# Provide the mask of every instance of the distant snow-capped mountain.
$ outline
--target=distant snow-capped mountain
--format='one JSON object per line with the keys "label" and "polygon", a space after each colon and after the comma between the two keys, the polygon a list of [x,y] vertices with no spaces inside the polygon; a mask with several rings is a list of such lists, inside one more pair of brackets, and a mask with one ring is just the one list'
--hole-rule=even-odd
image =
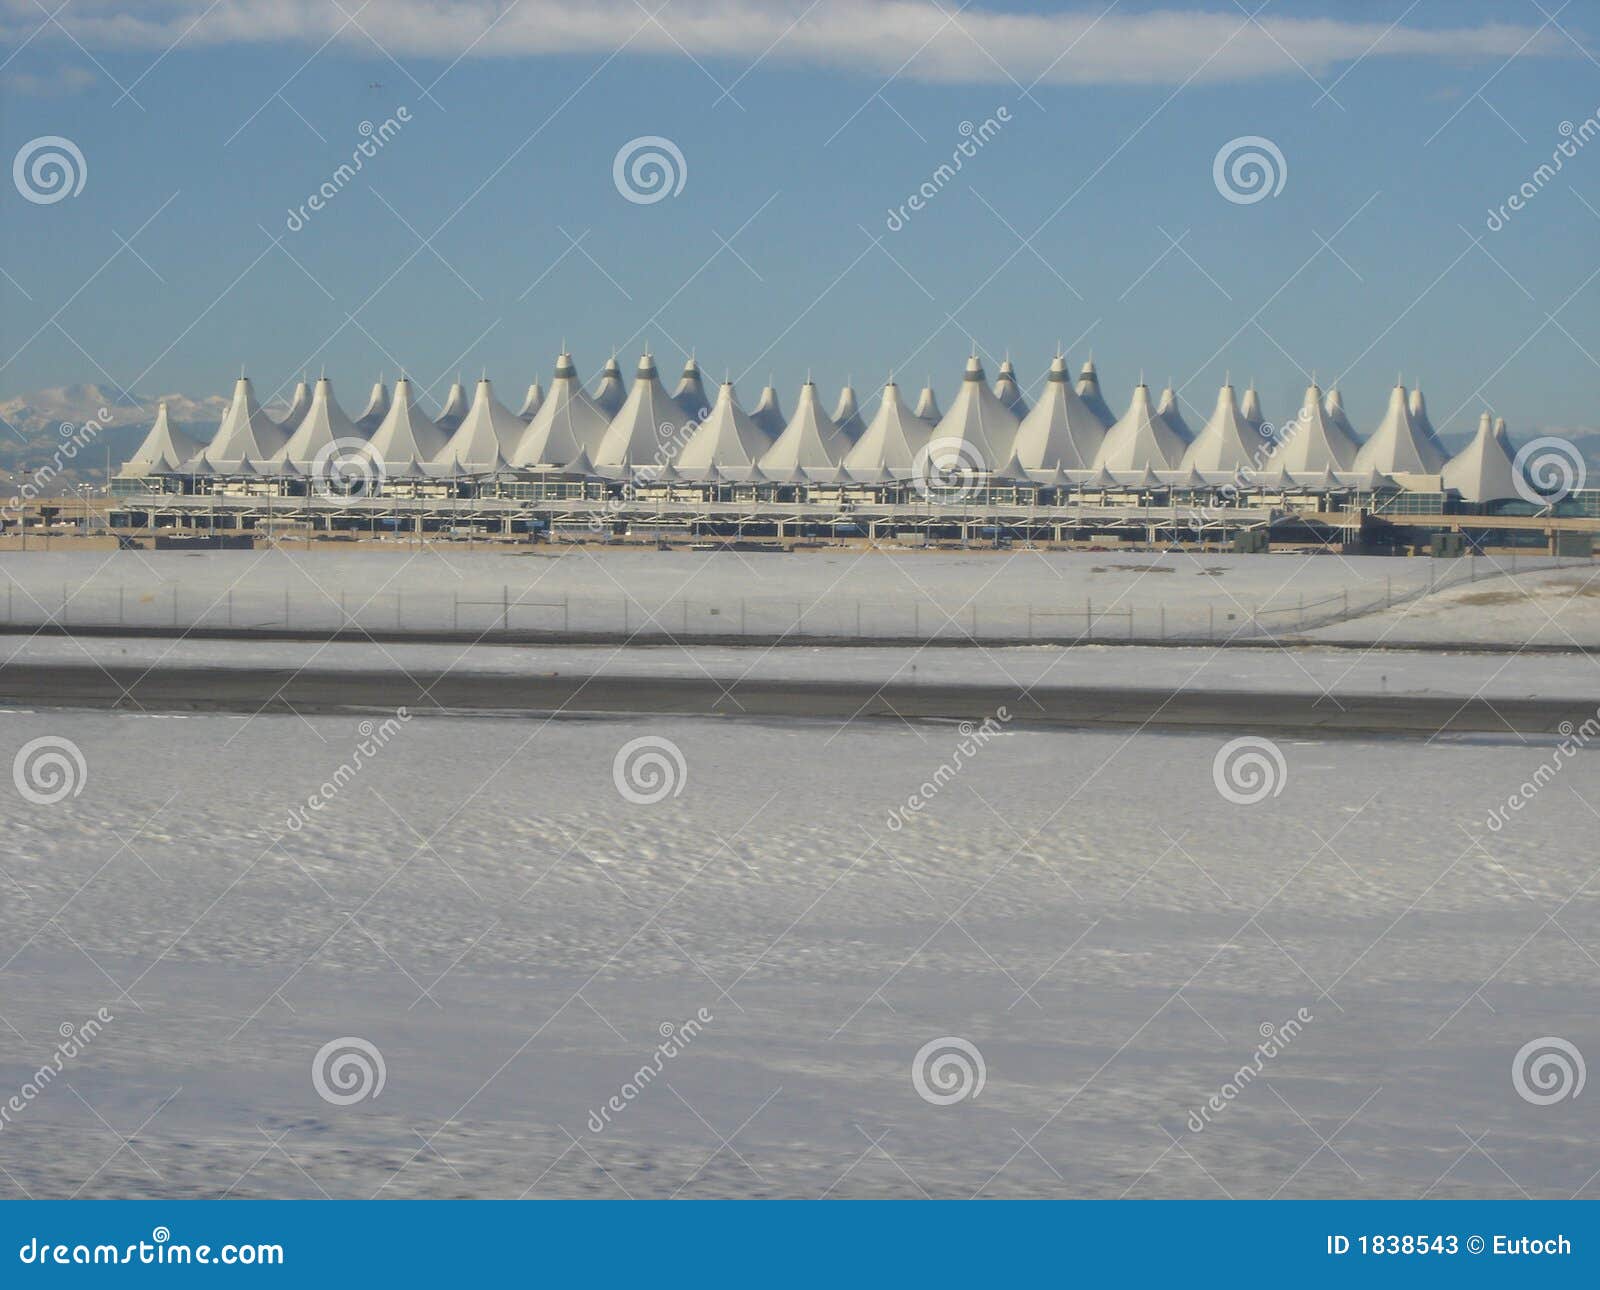
{"label": "distant snow-capped mountain", "polygon": [[[109,464],[112,472],[135,452],[153,422],[159,402],[167,402],[169,419],[182,430],[203,441],[210,439],[227,407],[228,399],[218,395],[195,397],[180,393],[127,397],[96,383],[43,388],[0,401],[0,474],[15,479],[49,464],[54,470],[54,486],[104,482]],[[84,427],[99,426],[85,442]],[[74,449],[69,455],[61,447],[71,439]]]}
{"label": "distant snow-capped mountain", "polygon": [[44,388],[0,402],[0,418],[24,439],[31,439],[47,429],[52,436],[59,434],[62,424],[78,426],[97,421],[106,428],[151,424],[160,401],[167,401],[169,419],[186,427],[192,426],[208,431],[215,428],[227,406],[228,399],[219,395],[193,397],[179,392],[151,397],[127,397],[94,383]]}

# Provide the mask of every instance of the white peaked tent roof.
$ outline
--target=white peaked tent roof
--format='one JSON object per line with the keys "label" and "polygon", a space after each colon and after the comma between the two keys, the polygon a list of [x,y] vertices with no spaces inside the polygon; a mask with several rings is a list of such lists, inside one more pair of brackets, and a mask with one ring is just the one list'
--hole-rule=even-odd
{"label": "white peaked tent roof", "polygon": [[1264,423],[1258,394],[1252,382],[1247,388],[1240,405],[1240,411],[1245,420],[1255,427]]}
{"label": "white peaked tent roof", "polygon": [[494,397],[491,383],[486,377],[479,380],[470,409],[432,464],[446,472],[465,474],[488,474],[503,468],[525,431],[532,430]]}
{"label": "white peaked tent roof", "polygon": [[1015,374],[1015,369],[1008,356],[1003,360],[998,372],[995,390],[996,397],[1020,420],[1028,415],[1029,408]]}
{"label": "white peaked tent roof", "polygon": [[277,424],[285,434],[292,433],[309,409],[311,401],[311,388],[309,383],[303,379],[296,384],[288,411]]}
{"label": "white peaked tent roof", "polygon": [[1380,425],[1358,451],[1353,468],[1359,472],[1374,470],[1386,475],[1399,473],[1436,474],[1445,462],[1444,453],[1421,430],[1411,417],[1405,386],[1397,384],[1391,392],[1388,409]]}
{"label": "white peaked tent roof", "polygon": [[1169,383],[1162,391],[1157,408],[1158,412],[1186,443],[1193,443],[1196,436],[1184,418],[1174,389]]}
{"label": "white peaked tent roof", "polygon": [[222,477],[250,477],[288,473],[302,473],[288,466],[266,466],[247,457],[237,462],[218,461],[203,453],[201,458],[197,459],[197,468],[184,473],[210,474]]}
{"label": "white peaked tent roof", "polygon": [[678,385],[673,392],[672,397],[689,421],[698,422],[709,413],[711,401],[706,391],[696,359],[692,355],[686,363]]}
{"label": "white peaked tent roof", "polygon": [[438,429],[448,434],[453,433],[460,425],[467,415],[470,406],[462,384],[459,380],[451,384],[447,398],[439,416],[435,422]]}
{"label": "white peaked tent roof", "polygon": [[900,396],[898,386],[891,380],[885,385],[877,412],[845,456],[842,464],[851,475],[866,482],[883,478],[908,477],[915,473],[918,455],[926,449],[932,434],[932,427],[908,408]]}
{"label": "white peaked tent roof", "polygon": [[787,419],[783,414],[776,388],[770,384],[763,388],[756,408],[749,414],[751,420],[775,441],[782,433],[787,423]]}
{"label": "white peaked tent roof", "polygon": [[819,474],[836,477],[837,468],[850,445],[840,434],[837,426],[820,407],[814,383],[808,380],[801,390],[795,412],[775,442],[760,458],[759,465],[763,474],[774,477],[803,472],[809,477]]}
{"label": "white peaked tent roof", "polygon": [[1018,419],[996,396],[988,385],[980,360],[974,355],[968,358],[960,391],[934,431],[932,441],[940,445],[941,455],[961,453],[963,465],[976,470],[996,470],[1011,456],[1019,424]]}
{"label": "white peaked tent roof", "polygon": [[1273,460],[1291,472],[1301,473],[1351,470],[1359,447],[1352,434],[1332,416],[1318,386],[1312,383],[1307,389],[1301,411],[1287,426],[1281,427],[1278,441],[1273,453]]}
{"label": "white peaked tent roof", "polygon": [[843,435],[853,443],[860,438],[866,427],[866,422],[860,413],[856,393],[852,385],[847,383],[842,388],[836,405],[831,415],[835,424]]}
{"label": "white peaked tent roof", "polygon": [[1004,464],[998,469],[992,472],[992,478],[998,481],[1020,483],[1034,483],[1033,479],[1022,466],[1017,454],[1013,451]]}
{"label": "white peaked tent roof", "polygon": [[1413,420],[1426,438],[1433,443],[1443,457],[1448,459],[1451,454],[1440,438],[1438,432],[1428,416],[1425,398],[1420,388],[1414,388],[1410,393],[1408,406]]}
{"label": "white peaked tent roof", "polygon": [[771,440],[738,405],[732,381],[725,381],[720,388],[716,403],[678,455],[675,464],[678,471],[685,475],[712,478],[748,479],[755,473],[758,460],[771,445]]}
{"label": "white peaked tent roof", "polygon": [[[803,484],[812,482],[814,475],[797,467],[785,470],[775,467],[770,471],[761,468],[759,464],[749,477],[753,481],[764,481],[782,484]],[[832,472],[820,467],[818,473],[832,474]]]}
{"label": "white peaked tent roof", "polygon": [[416,401],[415,389],[411,381],[403,376],[396,385],[388,412],[370,440],[373,456],[382,462],[386,473],[396,477],[421,474],[421,469],[411,470],[418,462],[432,460],[440,454],[448,438],[423,411]]}
{"label": "white peaked tent roof", "polygon": [[1045,388],[1038,402],[1022,421],[1015,438],[1014,452],[1023,468],[1032,471],[1090,469],[1106,429],[1073,389],[1070,372],[1063,356],[1057,354],[1048,372]]}
{"label": "white peaked tent roof", "polygon": [[623,406],[612,420],[593,457],[599,469],[629,468],[648,472],[670,463],[685,443],[691,421],[662,385],[652,356],[647,353],[641,357],[634,383]]}
{"label": "white peaked tent roof", "polygon": [[525,421],[529,421],[538,411],[544,401],[545,395],[542,385],[536,380],[530,384],[523,404],[518,413],[519,417]]}
{"label": "white peaked tent roof", "polygon": [[841,465],[842,482],[852,482],[860,484],[876,484],[889,482],[897,476],[882,464],[870,464],[848,468]]}
{"label": "white peaked tent roof", "polygon": [[1084,403],[1102,424],[1107,430],[1118,420],[1105,401],[1101,392],[1096,367],[1091,357],[1082,367],[1076,391]]}
{"label": "white peaked tent roof", "polygon": [[626,399],[627,395],[617,357],[614,353],[604,366],[599,384],[591,397],[594,404],[610,419],[619,411]]}
{"label": "white peaked tent roof", "polygon": [[1209,473],[1259,469],[1265,455],[1263,442],[1255,426],[1246,419],[1236,401],[1234,387],[1226,383],[1220,389],[1214,410],[1199,434],[1188,447],[1177,464],[1181,468],[1190,468]]}
{"label": "white peaked tent roof", "polygon": [[1097,452],[1094,466],[1123,474],[1154,469],[1174,469],[1184,456],[1187,446],[1155,410],[1147,386],[1141,382],[1135,389],[1128,410],[1107,433]]}
{"label": "white peaked tent roof", "polygon": [[1329,390],[1324,402],[1324,409],[1331,422],[1344,432],[1349,439],[1359,445],[1359,439],[1345,412],[1341,393],[1336,387]]}
{"label": "white peaked tent roof", "polygon": [[170,425],[166,401],[160,401],[153,425],[136,451],[124,466],[121,473],[125,476],[136,476],[157,473],[172,473],[185,463],[199,456],[204,448],[201,443]]}
{"label": "white peaked tent roof", "polygon": [[381,424],[390,407],[390,391],[381,379],[373,386],[366,409],[354,423],[358,431],[369,437]]}
{"label": "white peaked tent roof", "polygon": [[565,466],[584,451],[593,460],[610,424],[610,416],[598,407],[579,381],[571,355],[565,352],[558,357],[549,392],[539,410],[527,425],[514,449],[507,452],[507,459],[514,467]]}
{"label": "white peaked tent roof", "polygon": [[338,439],[359,439],[365,437],[338,404],[333,395],[331,380],[323,376],[315,384],[311,406],[303,420],[284,446],[272,460],[273,466],[289,463],[310,468],[320,454]]}
{"label": "white peaked tent roof", "polygon": [[1475,503],[1489,502],[1518,496],[1514,461],[1507,444],[1499,434],[1488,412],[1483,412],[1475,436],[1462,451],[1445,463],[1441,471],[1443,487],[1457,491],[1465,501]]}
{"label": "white peaked tent roof", "polygon": [[931,424],[937,424],[943,415],[939,407],[937,397],[931,384],[923,386],[913,415]]}
{"label": "white peaked tent roof", "polygon": [[241,463],[245,460],[262,461],[280,453],[289,438],[271,419],[256,401],[250,381],[242,375],[236,383],[233,397],[216,433],[205,451],[206,459],[213,467]]}
{"label": "white peaked tent roof", "polygon": [[1102,490],[1113,488],[1117,486],[1117,480],[1103,464],[1098,466],[1086,476],[1079,486],[1081,488],[1092,488]]}
{"label": "white peaked tent roof", "polygon": [[1297,485],[1290,472],[1280,463],[1275,463],[1265,468],[1253,472],[1253,482],[1259,488],[1264,488],[1282,492],[1294,489]]}
{"label": "white peaked tent roof", "polygon": [[1372,492],[1391,485],[1392,481],[1384,473],[1372,468],[1354,470],[1347,475],[1344,482],[1361,491]]}

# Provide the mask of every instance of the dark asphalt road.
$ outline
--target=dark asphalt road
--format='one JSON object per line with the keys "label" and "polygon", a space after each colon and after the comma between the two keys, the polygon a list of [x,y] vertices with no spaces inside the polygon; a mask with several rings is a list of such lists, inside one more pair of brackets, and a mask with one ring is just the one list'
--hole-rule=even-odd
{"label": "dark asphalt road", "polygon": [[1042,686],[1027,693],[1012,683],[925,686],[847,681],[729,680],[722,685],[708,677],[542,675],[169,666],[12,664],[0,669],[0,703],[15,706],[119,708],[160,712],[325,712],[391,710],[403,706],[415,714],[660,714],[839,720],[859,718],[983,720],[1004,705],[1014,724],[1072,727],[1140,727],[1295,733],[1431,735],[1441,733],[1556,734],[1563,721],[1579,722],[1596,710],[1596,699],[1481,699],[1383,694],[1296,694],[1141,687]]}

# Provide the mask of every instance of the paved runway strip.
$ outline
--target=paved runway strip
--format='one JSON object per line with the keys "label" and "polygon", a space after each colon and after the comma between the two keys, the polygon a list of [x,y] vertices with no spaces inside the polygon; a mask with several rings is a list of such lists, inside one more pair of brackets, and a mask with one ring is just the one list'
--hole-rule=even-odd
{"label": "paved runway strip", "polygon": [[1170,687],[1023,685],[998,681],[929,685],[760,678],[552,674],[487,674],[462,671],[365,671],[272,667],[142,666],[87,663],[79,665],[13,663],[0,670],[0,702],[14,706],[117,708],[162,712],[346,712],[406,708],[416,715],[460,713],[515,715],[625,713],[838,720],[878,718],[982,720],[1005,707],[1012,722],[1026,725],[1338,733],[1556,735],[1564,721],[1576,724],[1595,711],[1595,702],[1561,698],[1375,694],[1271,693]]}

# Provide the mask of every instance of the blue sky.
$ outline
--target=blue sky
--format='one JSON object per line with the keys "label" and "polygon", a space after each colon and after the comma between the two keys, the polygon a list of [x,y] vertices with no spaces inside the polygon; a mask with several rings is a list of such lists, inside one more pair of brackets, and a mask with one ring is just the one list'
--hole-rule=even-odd
{"label": "blue sky", "polygon": [[[88,162],[83,192],[48,205],[0,191],[1,398],[77,381],[126,386],[141,395],[224,393],[243,362],[265,395],[324,363],[347,407],[402,363],[437,397],[452,374],[486,370],[513,404],[565,339],[588,374],[619,344],[628,369],[647,338],[669,370],[692,345],[711,374],[733,373],[748,407],[771,372],[788,407],[808,369],[831,392],[849,373],[865,392],[894,368],[909,387],[931,376],[947,402],[972,337],[994,362],[1009,350],[1027,384],[1038,380],[1059,338],[1075,366],[1092,350],[1119,411],[1136,377],[1179,383],[1190,412],[1205,415],[1225,372],[1258,382],[1270,418],[1291,415],[1309,372],[1340,381],[1358,428],[1374,423],[1397,372],[1424,384],[1435,419],[1460,432],[1491,406],[1515,429],[1594,427],[1600,331],[1600,138],[1580,151],[1496,232],[1485,221],[1600,104],[1600,66],[1581,14],[1549,4],[1267,4],[1256,27],[1236,4],[1114,7],[1133,45],[1084,68],[1090,38],[1027,89],[1057,50],[1004,17],[1044,13],[1094,21],[1108,6],[973,5],[919,63],[890,75],[914,50],[877,35],[878,6],[853,0],[837,15],[865,32],[833,53],[789,36],[768,53],[764,27],[711,29],[705,11],[669,3],[651,24],[638,6],[563,6],[577,32],[549,52],[549,25],[501,23],[451,66],[487,24],[483,4],[460,9],[448,49],[410,22],[409,0],[373,0],[353,28],[322,48],[332,2],[271,6],[156,0],[163,28],[120,34],[102,4],[79,0],[42,32],[38,7],[5,0],[4,157],[44,134],[71,138]],[[624,201],[612,179],[618,148],[644,134],[670,138],[687,163],[682,193],[648,205]],[[1247,205],[1224,200],[1212,178],[1218,149],[1249,134],[1270,138],[1286,161],[1282,192]],[[285,223],[375,126],[405,106],[412,120],[297,232]],[[999,131],[896,232],[885,222],[985,119]],[[1396,24],[1418,51],[1322,58]],[[794,21],[807,6],[751,2],[723,10]],[[1220,21],[1246,32],[1222,59],[1205,43]],[[648,38],[614,50],[642,22]]]}

